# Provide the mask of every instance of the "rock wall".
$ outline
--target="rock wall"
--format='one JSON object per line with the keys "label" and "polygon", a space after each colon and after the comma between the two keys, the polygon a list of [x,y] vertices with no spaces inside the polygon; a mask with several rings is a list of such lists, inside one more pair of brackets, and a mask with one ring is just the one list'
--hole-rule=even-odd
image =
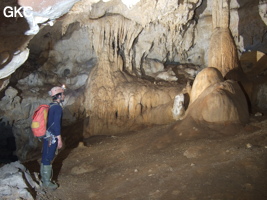
{"label": "rock wall", "polygon": [[[27,160],[38,157],[41,151],[40,143],[37,139],[33,137],[30,127],[31,123],[31,118],[35,109],[41,104],[47,104],[51,102],[48,92],[53,86],[57,85],[61,86],[63,83],[67,84],[66,96],[64,106],[63,125],[70,124],[84,117],[84,108],[82,104],[83,93],[87,79],[91,69],[96,65],[97,61],[92,52],[86,51],[81,54],[80,49],[81,46],[86,49],[90,49],[91,44],[87,38],[87,33],[82,30],[77,31],[75,25],[70,26],[64,37],[59,36],[54,38],[51,34],[59,33],[58,26],[54,27],[55,32],[51,33],[45,29],[29,45],[35,52],[38,58],[29,59],[24,66],[12,76],[11,85],[6,90],[0,102],[1,122],[12,127],[12,133],[15,137],[17,146],[16,153],[20,160]],[[46,49],[42,51],[38,49],[38,41],[45,41],[39,47]],[[79,40],[77,43],[77,37]]]}
{"label": "rock wall", "polygon": [[267,106],[267,92],[266,94],[267,88],[266,80],[267,70],[267,55],[261,52],[257,51],[251,51],[253,52],[248,52],[243,54],[240,59],[240,62],[243,70],[247,78],[241,81],[245,91],[248,99],[251,104],[251,110],[266,110]]}

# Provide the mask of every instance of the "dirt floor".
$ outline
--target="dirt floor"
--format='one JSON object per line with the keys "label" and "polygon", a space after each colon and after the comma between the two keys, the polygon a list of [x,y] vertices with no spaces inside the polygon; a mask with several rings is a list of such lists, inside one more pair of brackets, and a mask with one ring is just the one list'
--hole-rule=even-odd
{"label": "dirt floor", "polygon": [[[267,119],[266,115],[258,117],[252,116],[249,124],[245,126],[232,126],[226,124],[220,127],[202,126],[187,120],[164,126],[154,126],[138,132],[133,132],[118,136],[95,136],[77,144],[75,139],[67,139],[65,149],[61,151],[54,162],[54,177],[60,186],[56,191],[39,191],[35,199],[43,199],[82,200],[86,199],[95,200],[267,200]],[[76,134],[76,138],[81,138],[79,134],[80,130],[74,126],[67,129],[68,134]],[[36,161],[27,164],[32,173],[39,170]]]}

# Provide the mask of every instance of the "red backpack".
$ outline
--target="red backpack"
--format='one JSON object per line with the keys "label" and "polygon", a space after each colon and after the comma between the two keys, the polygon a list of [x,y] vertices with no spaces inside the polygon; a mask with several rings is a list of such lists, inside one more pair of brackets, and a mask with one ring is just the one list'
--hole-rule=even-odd
{"label": "red backpack", "polygon": [[47,121],[48,113],[50,106],[45,104],[41,104],[43,105],[38,106],[36,110],[35,110],[33,115],[32,118],[31,128],[34,136],[40,138],[45,136],[46,135],[46,131]]}

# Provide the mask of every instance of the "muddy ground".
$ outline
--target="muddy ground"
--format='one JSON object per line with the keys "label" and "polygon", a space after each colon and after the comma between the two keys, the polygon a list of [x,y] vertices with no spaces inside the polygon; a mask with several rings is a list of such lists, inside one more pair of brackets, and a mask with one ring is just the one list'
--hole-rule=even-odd
{"label": "muddy ground", "polygon": [[[153,126],[141,131],[128,133],[117,136],[95,136],[82,141],[82,125],[68,127],[62,132],[65,139],[65,149],[60,152],[54,162],[54,177],[60,186],[56,191],[43,191],[36,194],[36,199],[43,199],[82,200],[86,199],[95,200],[267,200],[267,119],[266,115],[259,117],[251,116],[250,123],[244,126],[234,126],[225,124],[220,127],[214,127],[207,125],[203,126],[188,120],[163,126]],[[33,161],[26,164],[32,173],[39,170],[38,161]]]}

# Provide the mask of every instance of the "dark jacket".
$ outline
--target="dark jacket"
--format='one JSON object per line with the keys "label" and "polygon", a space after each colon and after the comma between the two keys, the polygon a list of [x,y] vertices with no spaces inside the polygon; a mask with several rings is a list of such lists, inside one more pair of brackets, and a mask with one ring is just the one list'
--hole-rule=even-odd
{"label": "dark jacket", "polygon": [[48,112],[47,129],[55,136],[59,136],[61,133],[61,124],[63,111],[61,106],[56,102],[55,104],[54,102],[49,104],[50,106],[49,112]]}

